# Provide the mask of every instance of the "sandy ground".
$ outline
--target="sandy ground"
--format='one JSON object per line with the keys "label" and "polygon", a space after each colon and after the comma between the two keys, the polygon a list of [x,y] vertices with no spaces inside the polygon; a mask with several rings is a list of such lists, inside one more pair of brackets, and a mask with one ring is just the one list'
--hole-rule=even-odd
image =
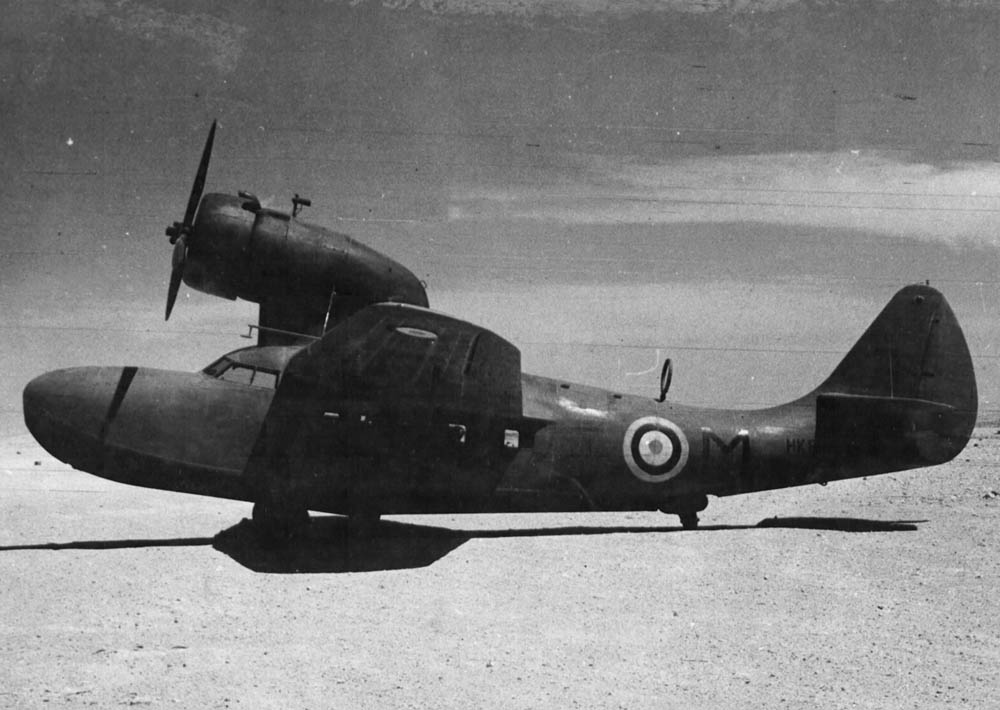
{"label": "sandy ground", "polygon": [[0,707],[74,706],[379,708],[386,707],[873,707],[877,708],[996,707],[1000,704],[1000,624],[997,615],[1000,432],[984,428],[956,462],[936,469],[712,502],[698,531],[680,531],[676,518],[653,514],[429,517],[394,519],[372,543],[349,543],[338,518],[319,517],[307,539],[284,551],[261,546],[240,519],[250,513],[247,505],[125,487],[69,470],[46,455],[26,436],[0,439],[0,586],[3,612]]}

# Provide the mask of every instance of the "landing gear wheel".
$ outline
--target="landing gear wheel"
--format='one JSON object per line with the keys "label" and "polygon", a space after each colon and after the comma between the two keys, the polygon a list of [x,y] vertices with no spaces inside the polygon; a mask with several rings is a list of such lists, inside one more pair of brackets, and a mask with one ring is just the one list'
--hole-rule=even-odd
{"label": "landing gear wheel", "polygon": [[680,496],[667,500],[660,509],[664,513],[678,515],[683,529],[692,530],[697,528],[699,523],[698,513],[706,509],[708,505],[708,499],[706,495],[700,494],[691,494],[693,495]]}
{"label": "landing gear wheel", "polygon": [[287,506],[278,506],[271,502],[262,500],[254,503],[252,514],[252,519],[255,526],[266,538],[278,542],[286,542],[303,534],[310,524],[310,518],[307,510],[300,508],[294,508]]}
{"label": "landing gear wheel", "polygon": [[692,511],[688,512],[678,513],[682,527],[687,530],[692,530],[697,528],[699,520],[697,512]]}

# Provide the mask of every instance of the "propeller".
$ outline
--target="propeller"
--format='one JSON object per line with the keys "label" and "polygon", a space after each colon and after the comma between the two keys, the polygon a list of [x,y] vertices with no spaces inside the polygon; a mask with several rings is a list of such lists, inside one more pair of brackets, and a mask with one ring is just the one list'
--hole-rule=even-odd
{"label": "propeller", "polygon": [[217,120],[213,120],[202,154],[182,222],[175,222],[166,228],[166,234],[174,247],[172,257],[172,267],[168,290],[165,320],[169,320],[182,281],[187,252],[187,239],[192,233],[194,222],[205,184],[217,124]]}

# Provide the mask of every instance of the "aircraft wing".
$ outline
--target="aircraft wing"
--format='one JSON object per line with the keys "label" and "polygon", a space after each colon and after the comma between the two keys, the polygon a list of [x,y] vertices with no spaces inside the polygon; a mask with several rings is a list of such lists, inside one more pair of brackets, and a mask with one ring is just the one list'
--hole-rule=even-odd
{"label": "aircraft wing", "polygon": [[[411,501],[426,510],[439,502],[443,509],[467,508],[491,494],[522,439],[528,439],[539,426],[522,418],[520,350],[491,331],[434,311],[402,304],[380,304],[363,308],[293,357],[286,368],[245,471],[260,491],[275,498],[294,498],[311,509],[345,513],[354,510],[398,510]],[[317,500],[344,501],[339,504],[318,505]]]}
{"label": "aircraft wing", "polygon": [[326,302],[321,302],[303,297],[286,296],[262,298],[259,308],[259,330],[258,345],[301,345],[321,336],[327,331],[368,306],[372,305],[371,299],[363,296],[338,295]]}

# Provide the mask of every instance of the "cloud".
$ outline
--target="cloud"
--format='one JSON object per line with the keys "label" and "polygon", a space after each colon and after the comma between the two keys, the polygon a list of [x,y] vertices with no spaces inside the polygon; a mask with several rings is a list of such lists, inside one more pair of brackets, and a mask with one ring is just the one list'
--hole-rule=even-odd
{"label": "cloud", "polygon": [[210,52],[212,63],[221,71],[227,73],[234,71],[243,52],[247,28],[226,22],[211,15],[200,13],[187,14],[172,12],[134,2],[104,3],[99,0],[87,0],[76,7],[76,11],[86,16],[104,18],[116,31],[146,39],[167,40],[180,38],[193,41]]}
{"label": "cloud", "polygon": [[494,219],[500,216],[566,224],[761,223],[853,230],[924,239],[995,245],[997,219],[1000,214],[1000,163],[970,162],[940,166],[904,160],[892,153],[851,149],[844,152],[738,155],[683,159],[654,165],[593,157],[582,179],[542,184],[453,188],[448,213],[452,220]]}
{"label": "cloud", "polygon": [[379,1],[382,7],[399,10],[416,7],[437,14],[463,14],[531,16],[549,15],[554,16],[580,16],[598,13],[627,14],[640,12],[669,11],[692,13],[701,13],[724,9],[753,11],[778,8],[792,4],[797,0],[742,0],[738,2],[729,2],[722,0],[350,0],[351,7]]}
{"label": "cloud", "polygon": [[[387,9],[402,10],[416,7],[435,14],[456,15],[509,15],[523,17],[546,16],[568,17],[601,14],[623,15],[654,12],[675,12],[691,14],[702,14],[718,12],[749,14],[772,12],[801,4],[801,0],[350,0],[350,6],[356,6],[376,2]],[[993,7],[993,0],[937,0],[941,6],[958,8]],[[836,5],[836,0],[828,2],[811,2],[810,5]]]}
{"label": "cloud", "polygon": [[520,347],[524,371],[651,396],[656,390],[662,357],[671,357],[677,367],[672,400],[686,403],[748,407],[772,405],[802,395],[826,377],[890,297],[893,288],[879,288],[872,301],[857,290],[833,292],[824,284],[750,284],[732,279],[699,283],[540,285],[490,291],[482,288],[434,292],[434,306],[493,330]]}

